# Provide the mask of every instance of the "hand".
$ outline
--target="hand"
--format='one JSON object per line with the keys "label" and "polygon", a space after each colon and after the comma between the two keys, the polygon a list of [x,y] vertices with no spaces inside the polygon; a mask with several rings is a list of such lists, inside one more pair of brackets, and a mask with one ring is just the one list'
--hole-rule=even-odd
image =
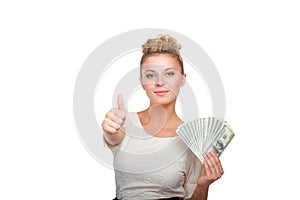
{"label": "hand", "polygon": [[106,115],[104,120],[102,124],[102,127],[103,129],[106,134],[113,134],[119,132],[120,129],[123,125],[125,121],[126,115],[126,113],[124,107],[124,103],[123,99],[121,95],[118,95],[117,101],[118,107],[116,108],[112,108]]}
{"label": "hand", "polygon": [[201,170],[200,176],[198,180],[198,185],[199,187],[208,188],[211,183],[212,183],[221,177],[224,173],[221,163],[217,155],[213,152],[210,152],[205,155],[203,165],[204,163],[204,167]]}

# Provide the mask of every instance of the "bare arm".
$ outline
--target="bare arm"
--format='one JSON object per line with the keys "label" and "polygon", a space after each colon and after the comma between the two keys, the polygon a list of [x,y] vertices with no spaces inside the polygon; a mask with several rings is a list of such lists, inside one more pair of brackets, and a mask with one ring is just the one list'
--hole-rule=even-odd
{"label": "bare arm", "polygon": [[207,200],[208,194],[208,187],[206,188],[202,188],[198,186],[197,186],[194,192],[192,198],[191,196],[190,200]]}
{"label": "bare arm", "polygon": [[204,166],[201,170],[201,173],[197,183],[197,186],[190,200],[207,200],[208,195],[209,185],[221,177],[224,173],[221,163],[218,157],[214,152],[210,152],[205,156],[204,161]]}
{"label": "bare arm", "polygon": [[118,95],[118,108],[114,108],[109,111],[106,115],[104,120],[102,124],[102,128],[104,132],[104,137],[107,143],[112,146],[115,146],[121,143],[124,138],[125,134],[123,130],[122,132],[122,127],[125,121],[126,115],[123,101],[122,96]]}

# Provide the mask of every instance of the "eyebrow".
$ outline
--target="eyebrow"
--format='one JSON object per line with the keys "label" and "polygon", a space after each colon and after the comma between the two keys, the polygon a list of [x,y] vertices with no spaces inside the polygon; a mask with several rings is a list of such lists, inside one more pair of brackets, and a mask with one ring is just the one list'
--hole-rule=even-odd
{"label": "eyebrow", "polygon": [[[166,69],[163,70],[166,71],[172,69],[177,71],[174,67],[170,67]],[[157,71],[150,69],[149,69],[144,72],[146,72],[150,71],[153,72],[157,72]]]}

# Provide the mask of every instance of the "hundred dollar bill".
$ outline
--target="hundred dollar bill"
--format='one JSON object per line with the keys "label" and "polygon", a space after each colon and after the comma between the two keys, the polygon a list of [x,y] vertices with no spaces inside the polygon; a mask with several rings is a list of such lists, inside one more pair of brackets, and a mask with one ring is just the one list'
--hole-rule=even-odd
{"label": "hundred dollar bill", "polygon": [[214,151],[218,156],[220,156],[233,138],[235,134],[230,127],[227,122],[222,119],[210,117],[205,118],[200,118],[192,121],[186,122],[177,128],[176,132],[191,151],[196,155],[199,160],[203,163],[204,158],[206,153],[210,151]]}
{"label": "hundred dollar bill", "polygon": [[[217,155],[218,156],[220,156],[231,141],[235,135],[232,130],[227,124],[226,126],[224,126],[223,130],[219,135],[219,136],[215,138],[215,139],[208,147],[205,151],[206,152],[214,151]],[[204,154],[203,155],[204,157]]]}

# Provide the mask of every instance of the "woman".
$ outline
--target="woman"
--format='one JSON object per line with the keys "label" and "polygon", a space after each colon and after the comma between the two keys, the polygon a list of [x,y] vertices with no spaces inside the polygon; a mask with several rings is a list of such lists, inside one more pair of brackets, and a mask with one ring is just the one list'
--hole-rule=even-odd
{"label": "woman", "polygon": [[126,113],[124,108],[122,96],[118,95],[118,108],[111,109],[106,115],[102,125],[105,142],[112,151],[114,155],[114,162],[116,181],[116,199],[188,199],[207,200],[209,185],[222,176],[223,172],[222,166],[219,159],[216,154],[211,152],[206,154],[203,164],[197,159],[189,149],[185,146],[176,133],[177,127],[183,123],[176,113],[175,108],[176,100],[180,90],[186,79],[186,74],[184,73],[183,62],[179,51],[181,47],[174,38],[167,35],[161,35],[156,38],[150,39],[142,46],[143,54],[140,64],[140,82],[149,99],[150,103],[148,108],[137,113]]}

